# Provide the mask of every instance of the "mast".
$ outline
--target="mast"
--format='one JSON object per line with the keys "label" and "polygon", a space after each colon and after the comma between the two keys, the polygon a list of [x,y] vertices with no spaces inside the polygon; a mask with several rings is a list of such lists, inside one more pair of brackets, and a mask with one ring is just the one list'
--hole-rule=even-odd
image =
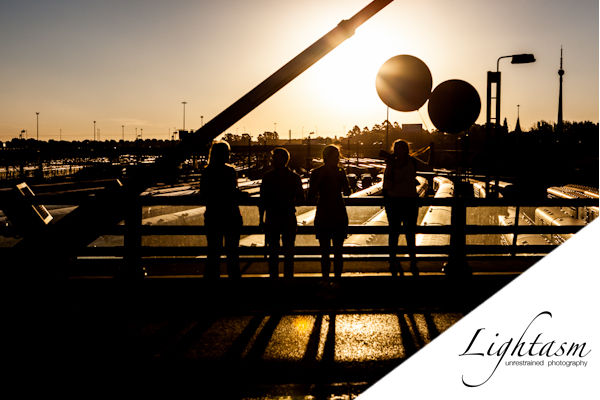
{"label": "mast", "polygon": [[561,133],[563,129],[563,105],[562,101],[563,95],[563,76],[565,72],[563,69],[563,50],[561,45],[561,48],[560,69],[558,70],[559,80],[559,94],[558,109],[557,128],[557,132]]}

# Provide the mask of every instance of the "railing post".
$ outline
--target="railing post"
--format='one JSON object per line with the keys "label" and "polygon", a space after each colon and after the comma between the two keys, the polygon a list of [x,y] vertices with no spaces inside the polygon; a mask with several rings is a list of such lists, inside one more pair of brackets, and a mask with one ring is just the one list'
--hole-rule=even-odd
{"label": "railing post", "polygon": [[123,269],[120,274],[120,278],[126,280],[137,280],[143,278],[143,272],[141,268],[141,236],[142,208],[137,193],[128,193],[126,199],[125,233],[124,240],[124,262]]}
{"label": "railing post", "polygon": [[516,256],[517,245],[517,241],[519,221],[520,207],[518,204],[515,209],[514,229],[513,234],[513,238],[511,246],[511,256],[514,257]]}
{"label": "railing post", "polygon": [[448,258],[448,262],[444,269],[446,276],[454,278],[468,276],[470,273],[466,259],[466,237],[465,233],[466,219],[466,205],[463,197],[461,195],[454,197],[451,213],[451,224],[450,247]]}

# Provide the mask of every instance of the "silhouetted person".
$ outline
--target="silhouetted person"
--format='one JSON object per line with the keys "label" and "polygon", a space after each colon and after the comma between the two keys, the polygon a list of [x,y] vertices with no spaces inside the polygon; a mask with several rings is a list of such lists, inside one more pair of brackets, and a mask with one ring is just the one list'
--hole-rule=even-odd
{"label": "silhouetted person", "polygon": [[260,191],[260,204],[259,208],[260,222],[265,232],[265,240],[269,253],[269,273],[272,278],[278,277],[279,273],[278,269],[280,245],[280,237],[283,247],[283,252],[285,256],[284,267],[284,277],[289,278],[293,277],[294,249],[297,225],[295,204],[304,199],[304,193],[300,176],[287,167],[290,156],[288,151],[284,148],[278,147],[271,152],[273,169],[265,174],[262,180]]}
{"label": "silhouetted person", "polygon": [[418,270],[416,266],[415,249],[415,231],[418,214],[416,184],[416,170],[421,169],[430,169],[427,164],[409,155],[409,147],[406,141],[399,139],[393,142],[393,153],[380,152],[386,159],[386,169],[384,175],[383,191],[385,208],[389,226],[390,270],[394,277],[398,274],[403,275],[403,270],[396,260],[396,256],[400,229],[403,225],[410,259],[410,268],[413,275],[418,275]]}
{"label": "silhouetted person", "polygon": [[223,241],[225,241],[225,249],[227,257],[227,270],[229,277],[234,278],[240,277],[238,248],[239,244],[242,219],[238,204],[240,192],[237,186],[237,173],[231,165],[227,164],[229,160],[230,148],[228,142],[214,142],[210,150],[209,162],[202,174],[200,185],[200,196],[206,203],[206,210],[204,216],[204,222],[207,232],[207,240],[208,252],[205,277],[210,278],[218,278],[220,274],[219,270],[220,258],[223,248]]}
{"label": "silhouetted person", "polygon": [[336,277],[341,277],[343,266],[342,250],[343,242],[347,235],[348,225],[348,216],[343,200],[342,193],[347,196],[351,193],[345,171],[338,166],[340,155],[339,149],[333,145],[327,145],[323,151],[324,166],[314,169],[311,173],[308,199],[317,202],[316,214],[314,223],[317,237],[320,244],[322,258],[321,263],[323,277],[328,277],[330,269],[330,254],[331,243],[333,243],[334,259],[334,273]]}

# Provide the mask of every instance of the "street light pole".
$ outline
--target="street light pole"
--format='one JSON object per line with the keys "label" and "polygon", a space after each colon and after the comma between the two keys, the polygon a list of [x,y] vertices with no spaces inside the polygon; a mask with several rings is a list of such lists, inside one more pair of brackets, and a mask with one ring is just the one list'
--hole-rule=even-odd
{"label": "street light pole", "polygon": [[93,124],[93,138],[95,142],[96,140],[96,122],[94,119]]}
{"label": "street light pole", "polygon": [[[501,80],[501,74],[499,70],[499,63],[501,59],[511,58],[511,64],[522,64],[536,62],[535,58],[533,54],[516,54],[512,55],[502,56],[497,59],[497,68],[495,72],[488,71],[487,80],[487,97],[486,124],[491,123],[491,100],[495,98],[495,125],[499,128],[501,124]],[[496,97],[491,97],[491,89],[494,82],[496,85]]]}
{"label": "street light pole", "polygon": [[39,112],[36,112],[36,140],[39,141]]}
{"label": "street light pole", "polygon": [[[492,128],[491,123],[492,118],[491,113],[491,103],[492,99],[495,99],[495,118],[494,131],[499,132],[500,130],[501,122],[500,118],[501,114],[501,75],[499,69],[499,63],[501,59],[507,58],[511,58],[511,64],[518,64],[531,63],[536,61],[533,54],[516,54],[512,55],[502,56],[497,59],[497,68],[495,72],[489,71],[487,73],[487,85],[486,108],[486,135],[488,150],[492,150],[496,144],[491,142],[491,132]],[[486,195],[491,194],[489,184],[491,178],[490,167],[488,167],[486,181]],[[495,97],[492,97],[492,87],[495,83],[496,86]],[[495,188],[497,194],[498,182],[498,178],[496,175],[496,183]],[[493,164],[496,164],[494,160]]]}
{"label": "street light pole", "polygon": [[306,170],[307,172],[311,171],[312,165],[311,143],[311,138],[310,136],[312,132],[309,132],[307,138],[307,149],[306,166]]}
{"label": "street light pole", "polygon": [[183,106],[183,129],[181,129],[185,131],[185,105],[188,103],[185,101],[182,102]]}

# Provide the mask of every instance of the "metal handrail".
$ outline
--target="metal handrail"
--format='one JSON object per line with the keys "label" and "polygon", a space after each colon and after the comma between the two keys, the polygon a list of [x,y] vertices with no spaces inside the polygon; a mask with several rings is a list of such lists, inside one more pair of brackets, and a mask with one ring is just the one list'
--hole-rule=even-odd
{"label": "metal handrail", "polygon": [[[203,201],[194,195],[159,197],[123,195],[123,203],[125,219],[122,224],[106,228],[97,235],[118,235],[124,237],[124,245],[107,247],[86,247],[77,249],[74,258],[87,257],[102,260],[106,257],[123,260],[128,270],[136,271],[143,263],[170,260],[175,262],[185,259],[203,257],[207,254],[207,246],[144,246],[141,237],[155,235],[206,235],[205,226],[173,225],[142,225],[142,209],[147,206],[162,205],[172,206],[176,205],[201,206]],[[481,258],[494,259],[499,257],[526,258],[534,259],[553,250],[559,245],[481,245],[465,244],[464,235],[538,234],[542,235],[575,233],[583,227],[578,225],[566,226],[512,225],[508,226],[466,224],[464,213],[457,218],[453,215],[452,225],[436,226],[415,226],[415,234],[449,235],[447,237],[464,236],[459,245],[417,246],[418,260],[450,260],[455,256],[463,260]],[[496,207],[517,206],[521,207],[560,206],[575,207],[598,206],[598,199],[525,199],[419,198],[416,204],[421,207],[434,206],[448,206],[455,210],[466,207]],[[389,252],[388,246],[343,246],[344,257],[352,259],[385,260]],[[74,197],[70,194],[46,196],[36,196],[30,199],[31,204],[80,204],[90,199],[89,195]],[[380,196],[360,198],[346,198],[345,202],[348,207],[362,206],[383,207],[384,199]],[[349,225],[348,234],[387,234],[389,228],[385,226]],[[253,247],[240,247],[239,253],[242,258],[252,259],[266,255],[267,249],[261,246]],[[299,257],[317,257],[321,254],[318,246],[297,246],[294,253]],[[262,229],[258,226],[243,225],[241,235],[262,234]],[[257,207],[260,199],[251,197],[240,200],[240,206]],[[315,234],[314,225],[298,226],[298,235]],[[407,252],[407,246],[398,246],[398,254]],[[5,248],[0,253],[19,251]],[[305,202],[298,205],[314,205]]]}

